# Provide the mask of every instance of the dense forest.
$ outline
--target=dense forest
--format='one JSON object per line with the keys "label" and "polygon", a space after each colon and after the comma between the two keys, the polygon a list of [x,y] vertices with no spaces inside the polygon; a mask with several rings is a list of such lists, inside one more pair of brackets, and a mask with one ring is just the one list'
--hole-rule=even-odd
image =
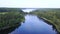
{"label": "dense forest", "polygon": [[25,21],[24,20],[24,14],[23,16],[24,12],[19,8],[0,8],[0,30],[3,29],[16,26],[16,25],[20,23],[21,25],[21,22]]}
{"label": "dense forest", "polygon": [[31,12],[30,13],[30,14],[34,14],[41,18],[45,19],[45,20],[49,21],[49,23],[53,24],[55,26],[58,32],[59,31],[60,33],[60,9],[58,8],[49,8],[51,9],[47,8],[42,9],[44,8],[40,9],[38,9]]}

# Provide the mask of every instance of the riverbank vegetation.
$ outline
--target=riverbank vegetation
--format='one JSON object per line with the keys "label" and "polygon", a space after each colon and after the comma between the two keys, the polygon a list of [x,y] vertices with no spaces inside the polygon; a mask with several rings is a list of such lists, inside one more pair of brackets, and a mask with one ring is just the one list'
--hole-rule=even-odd
{"label": "riverbank vegetation", "polygon": [[3,29],[15,26],[18,24],[21,24],[22,21],[23,23],[24,19],[24,12],[19,8],[0,8],[0,30]]}
{"label": "riverbank vegetation", "polygon": [[58,32],[60,32],[60,9],[58,8],[52,8],[54,9],[50,8],[51,9],[47,8],[43,9],[42,7],[42,9],[38,9],[33,11],[34,12],[30,12],[30,14],[34,14],[41,18],[42,18],[48,21],[55,26]]}

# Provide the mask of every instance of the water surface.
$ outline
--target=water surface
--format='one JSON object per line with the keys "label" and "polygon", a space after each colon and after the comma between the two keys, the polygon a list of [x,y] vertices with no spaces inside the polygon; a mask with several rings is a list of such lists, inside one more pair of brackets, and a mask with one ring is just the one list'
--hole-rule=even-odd
{"label": "water surface", "polygon": [[53,30],[52,25],[50,25],[45,22],[41,19],[40,19],[35,15],[26,15],[25,18],[25,22],[20,25],[22,26],[20,26],[10,33],[11,34],[56,34],[56,32],[57,31]]}

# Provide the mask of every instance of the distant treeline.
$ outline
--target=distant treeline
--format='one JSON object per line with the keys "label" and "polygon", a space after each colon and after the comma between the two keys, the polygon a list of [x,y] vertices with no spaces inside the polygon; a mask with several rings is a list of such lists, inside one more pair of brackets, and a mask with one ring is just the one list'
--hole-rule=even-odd
{"label": "distant treeline", "polygon": [[8,12],[15,11],[24,12],[19,8],[0,8],[0,12]]}

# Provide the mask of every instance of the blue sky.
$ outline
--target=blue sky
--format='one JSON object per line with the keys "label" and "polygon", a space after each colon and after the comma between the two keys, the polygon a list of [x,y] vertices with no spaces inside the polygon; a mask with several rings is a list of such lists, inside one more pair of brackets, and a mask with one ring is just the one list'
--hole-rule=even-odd
{"label": "blue sky", "polygon": [[60,0],[0,0],[0,7],[12,7],[25,8],[60,8]]}

